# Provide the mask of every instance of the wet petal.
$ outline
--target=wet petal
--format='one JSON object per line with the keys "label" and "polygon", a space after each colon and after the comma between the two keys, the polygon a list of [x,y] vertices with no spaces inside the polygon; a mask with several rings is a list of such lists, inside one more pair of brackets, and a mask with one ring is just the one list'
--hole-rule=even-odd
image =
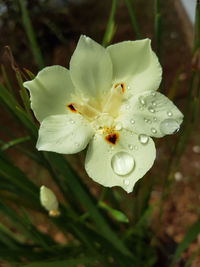
{"label": "wet petal", "polygon": [[107,51],[100,45],[88,37],[82,35],[79,40],[78,44],[71,59],[70,64],[70,72],[72,80],[78,91],[82,94],[87,97],[97,97],[109,90],[111,88],[112,78],[112,65],[111,60]]}
{"label": "wet petal", "polygon": [[90,125],[81,115],[77,114],[70,114],[66,115],[56,115],[47,117],[46,119],[42,121],[39,131],[39,136],[38,141],[36,146],[38,150],[49,151],[66,154],[70,154],[77,153],[85,149],[93,134],[93,130]]}
{"label": "wet petal", "polygon": [[41,122],[42,120],[51,115],[61,114],[65,114],[67,111],[66,104],[73,100],[71,94],[74,93],[74,87],[71,81],[70,77],[69,72],[66,68],[59,66],[50,66],[52,67],[47,67],[42,70],[38,74],[33,80],[25,82],[24,85],[30,92],[31,98],[31,106],[37,119]]}
{"label": "wet petal", "polygon": [[157,90],[159,86],[161,81],[162,71],[159,61],[155,54],[151,48],[151,42],[148,38],[143,40],[133,41],[127,41],[121,42],[117,44],[112,45],[107,48],[111,58],[113,66],[113,75],[114,83],[124,83],[125,87],[125,94],[129,93],[134,94],[144,91],[149,90]]}
{"label": "wet petal", "polygon": [[121,186],[128,193],[132,191],[135,184],[138,180],[144,176],[146,172],[150,169],[154,161],[156,153],[154,143],[150,137],[145,143],[140,143],[139,136],[123,129],[122,131],[119,131],[119,137],[118,141],[114,144],[110,144],[105,140],[105,136],[101,134],[96,134],[93,139],[89,146],[86,157],[85,166],[87,172],[90,177],[95,181],[102,185],[109,187],[117,186]]}
{"label": "wet petal", "polygon": [[118,120],[122,123],[123,127],[138,134],[145,134],[149,136],[158,137],[162,137],[168,134],[172,134],[178,131],[181,124],[183,120],[183,115],[175,105],[166,97],[162,94],[157,92],[151,91],[153,92],[146,91],[131,98],[130,100],[123,104],[120,110]]}

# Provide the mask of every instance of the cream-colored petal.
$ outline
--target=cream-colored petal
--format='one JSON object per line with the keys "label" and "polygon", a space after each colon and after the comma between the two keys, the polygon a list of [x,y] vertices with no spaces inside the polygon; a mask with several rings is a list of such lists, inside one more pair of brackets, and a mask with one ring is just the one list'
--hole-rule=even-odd
{"label": "cream-colored petal", "polygon": [[138,180],[144,176],[146,172],[150,169],[155,159],[156,153],[154,144],[153,140],[149,136],[143,143],[139,140],[139,136],[129,131],[122,130],[118,132],[119,136],[119,139],[114,146],[114,144],[110,144],[105,140],[105,136],[97,133],[90,144],[87,153],[85,163],[85,168],[88,174],[93,180],[102,185],[108,187],[119,186],[129,193],[132,191],[135,184]]}
{"label": "cream-colored petal", "polygon": [[76,48],[72,56],[70,63],[70,71],[71,77],[73,82],[80,94],[81,94],[87,98],[96,98],[107,92],[111,88],[112,80],[112,65],[111,60],[108,53],[105,48],[100,45],[88,37],[82,35],[80,38]]}
{"label": "cream-colored petal", "polygon": [[38,150],[49,151],[66,154],[72,154],[77,153],[85,149],[93,134],[93,130],[89,123],[79,114],[70,114],[66,115],[58,115],[50,116],[43,120],[40,127],[39,132],[39,137],[36,146]]}
{"label": "cream-colored petal", "polygon": [[124,103],[121,107],[119,114],[118,120],[123,126],[125,128],[138,134],[145,134],[149,136],[156,137],[163,137],[164,135],[171,134],[178,131],[181,124],[183,120],[183,115],[175,105],[166,97],[162,94],[158,92],[152,91],[147,91],[140,94],[135,95],[129,100]]}
{"label": "cream-colored petal", "polygon": [[113,77],[114,83],[125,83],[125,95],[135,94],[143,91],[150,90],[157,90],[159,87],[161,81],[162,71],[160,64],[157,57],[151,48],[151,41],[148,39],[142,39],[144,40],[132,41],[126,41],[115,44],[108,47],[107,48],[111,58],[113,66]]}
{"label": "cream-colored petal", "polygon": [[47,117],[51,115],[64,114],[68,112],[66,105],[72,101],[72,94],[74,94],[74,86],[72,83],[69,72],[66,68],[59,66],[50,66],[52,67],[47,67],[40,71],[34,79],[30,81],[24,82],[24,86],[29,90],[31,97],[31,106],[36,117],[40,122]]}

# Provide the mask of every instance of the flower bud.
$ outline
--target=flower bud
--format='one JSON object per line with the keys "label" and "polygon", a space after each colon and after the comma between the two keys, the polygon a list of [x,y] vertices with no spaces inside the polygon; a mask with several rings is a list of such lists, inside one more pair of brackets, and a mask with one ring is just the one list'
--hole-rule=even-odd
{"label": "flower bud", "polygon": [[49,211],[49,215],[54,217],[59,215],[60,213],[58,209],[58,202],[57,198],[52,190],[48,188],[45,186],[41,186],[40,191],[40,201],[43,207],[48,211]]}

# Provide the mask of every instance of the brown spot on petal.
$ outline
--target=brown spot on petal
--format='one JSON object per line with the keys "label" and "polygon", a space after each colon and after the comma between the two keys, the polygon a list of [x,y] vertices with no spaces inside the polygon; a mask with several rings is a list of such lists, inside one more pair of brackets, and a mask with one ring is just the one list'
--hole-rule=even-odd
{"label": "brown spot on petal", "polygon": [[73,103],[69,104],[66,106],[68,107],[70,111],[74,112],[78,112],[77,111],[75,108]]}
{"label": "brown spot on petal", "polygon": [[117,142],[119,138],[119,133],[114,133],[107,135],[105,138],[108,143],[115,145]]}
{"label": "brown spot on petal", "polygon": [[116,87],[121,86],[122,91],[124,94],[125,90],[125,84],[123,83],[118,83],[114,85],[114,88],[118,88]]}

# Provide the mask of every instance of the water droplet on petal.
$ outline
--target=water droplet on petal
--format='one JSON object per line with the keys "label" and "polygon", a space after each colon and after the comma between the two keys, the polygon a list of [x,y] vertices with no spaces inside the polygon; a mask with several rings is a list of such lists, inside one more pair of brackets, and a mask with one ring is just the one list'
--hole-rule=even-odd
{"label": "water droplet on petal", "polygon": [[129,144],[128,146],[130,150],[133,150],[133,145]]}
{"label": "water droplet on petal", "polygon": [[132,171],[134,167],[135,163],[134,164],[134,159],[131,155],[126,152],[118,152],[112,157],[111,162],[111,166],[113,170],[116,174],[121,175],[121,176],[126,175]]}
{"label": "water droplet on petal", "polygon": [[162,133],[167,135],[170,134],[176,133],[179,129],[179,125],[177,121],[173,119],[165,119],[165,120],[161,122],[160,127],[160,129]]}
{"label": "water droplet on petal", "polygon": [[147,144],[149,140],[149,137],[148,136],[144,134],[140,134],[139,137],[139,139],[140,143],[145,144]]}
{"label": "water droplet on petal", "polygon": [[139,98],[139,102],[143,105],[147,104],[146,103],[144,97],[140,96]]}
{"label": "water droplet on petal", "polygon": [[134,124],[136,122],[132,119],[130,120],[131,124]]}
{"label": "water droplet on petal", "polygon": [[156,107],[157,105],[155,101],[152,101],[152,106]]}
{"label": "water droplet on petal", "polygon": [[128,103],[126,106],[127,111],[129,108],[130,110],[130,105]]}
{"label": "water droplet on petal", "polygon": [[152,92],[151,94],[154,98],[156,96],[156,92]]}
{"label": "water droplet on petal", "polygon": [[76,142],[75,145],[75,146],[79,147],[80,145],[80,144]]}
{"label": "water droplet on petal", "polygon": [[170,111],[167,111],[167,115],[170,117],[174,114]]}
{"label": "water droplet on petal", "polygon": [[138,150],[138,146],[135,145],[134,148],[136,150]]}
{"label": "water droplet on petal", "polygon": [[144,118],[144,120],[147,124],[149,120],[146,118]]}
{"label": "water droplet on petal", "polygon": [[76,122],[74,120],[70,120],[71,124],[74,124]]}
{"label": "water droplet on petal", "polygon": [[122,129],[122,124],[121,123],[117,123],[115,127],[116,130],[119,131]]}
{"label": "water droplet on petal", "polygon": [[129,91],[131,87],[129,86],[127,86],[127,88]]}
{"label": "water droplet on petal", "polygon": [[155,116],[153,119],[156,123],[157,119]]}
{"label": "water droplet on petal", "polygon": [[126,179],[123,181],[124,185],[128,186],[130,183],[131,182],[127,179]]}
{"label": "water droplet on petal", "polygon": [[154,128],[151,128],[151,132],[154,134],[158,133],[156,132],[158,131]]}
{"label": "water droplet on petal", "polygon": [[155,113],[155,109],[154,109],[151,107],[148,108],[148,109],[151,113]]}

